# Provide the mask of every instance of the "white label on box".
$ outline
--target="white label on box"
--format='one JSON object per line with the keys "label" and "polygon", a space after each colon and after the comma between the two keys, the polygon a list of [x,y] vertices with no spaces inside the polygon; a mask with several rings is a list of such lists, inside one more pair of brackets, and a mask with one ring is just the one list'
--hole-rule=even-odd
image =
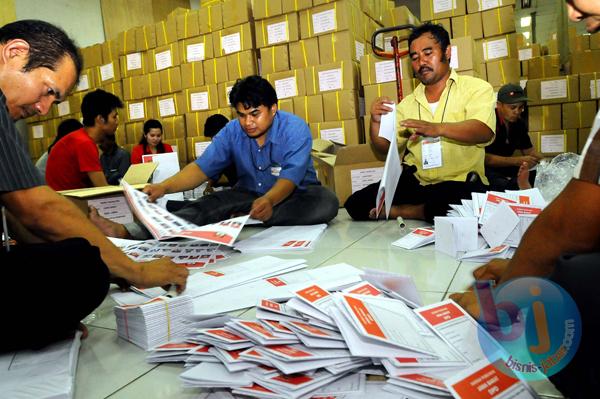
{"label": "white label on box", "polygon": [[286,21],[275,23],[276,24],[267,25],[267,44],[272,45],[278,43],[285,42],[289,41],[288,26],[288,22]]}
{"label": "white label on box", "polygon": [[319,72],[319,90],[322,91],[337,90],[342,89],[342,69],[341,68],[337,69],[329,70]]}
{"label": "white label on box", "polygon": [[458,69],[459,67],[458,51],[458,47],[453,45],[452,47],[451,45],[451,50],[450,67],[454,69]]}
{"label": "white label on box", "polygon": [[190,94],[191,111],[195,111],[208,110],[209,108],[209,95],[208,91],[206,92],[199,92]]}
{"label": "white label on box", "polygon": [[502,4],[500,0],[479,0],[480,2],[480,11],[489,10],[487,9],[497,8],[501,6]]}
{"label": "white label on box", "polygon": [[520,61],[524,61],[533,58],[533,49],[531,48],[528,48],[524,49],[519,49],[518,52],[519,53],[518,57]]}
{"label": "white label on box", "polygon": [[561,80],[541,81],[541,99],[544,100],[548,99],[567,98],[567,79],[559,79]]}
{"label": "white label on box", "polygon": [[329,140],[336,143],[341,144],[346,144],[345,139],[344,129],[342,128],[334,128],[330,129],[324,129],[320,130],[320,138],[322,139]]}
{"label": "white label on box", "polygon": [[483,42],[484,59],[491,60],[508,56],[508,43],[505,37],[501,39],[485,42]]}
{"label": "white label on box", "polygon": [[560,153],[565,152],[565,134],[561,135],[541,135],[540,142],[540,148],[542,153]]}
{"label": "white label on box", "polygon": [[368,168],[351,170],[351,187],[352,193],[354,193],[373,183],[380,182],[383,175],[384,167],[378,167],[376,168]]}
{"label": "white label on box", "polygon": [[158,101],[159,109],[159,113],[161,117],[165,117],[173,115],[176,115],[175,104],[173,97],[161,100]]}
{"label": "white label on box", "polygon": [[168,50],[163,52],[155,54],[155,58],[156,70],[160,70],[168,68],[172,66],[172,61],[171,52],[172,51]]}
{"label": "white label on box", "polygon": [[143,102],[139,102],[137,103],[130,103],[129,106],[129,118],[130,120],[139,119],[145,119],[144,104]]}
{"label": "white label on box", "polygon": [[80,91],[87,90],[90,88],[88,75],[86,74],[81,74],[75,91]]}
{"label": "white label on box", "polygon": [[100,67],[101,80],[104,81],[115,78],[114,77],[114,70],[113,63],[109,63],[101,66]]}
{"label": "white label on box", "polygon": [[527,83],[528,80],[526,79],[521,79],[519,83],[522,89],[525,90]]}
{"label": "white label on box", "polygon": [[433,13],[439,13],[449,11],[455,8],[456,8],[456,0],[433,0]]}
{"label": "white label on box", "polygon": [[234,53],[241,51],[241,44],[240,33],[239,32],[232,34],[221,37],[221,45],[222,51],[226,54]]}
{"label": "white label on box", "polygon": [[134,53],[126,55],[126,65],[127,71],[139,69],[143,68],[142,67],[142,57],[141,53],[137,52],[139,53]]}
{"label": "white label on box", "polygon": [[44,125],[34,125],[32,128],[32,134],[34,139],[39,139],[44,137]]}
{"label": "white label on box", "polygon": [[70,106],[69,101],[66,100],[59,103],[58,104],[58,115],[61,116],[67,115],[70,114]]}
{"label": "white label on box", "polygon": [[205,44],[203,43],[196,43],[198,44],[193,44],[187,45],[187,62],[201,61],[205,59]]}
{"label": "white label on box", "polygon": [[600,98],[600,80],[591,80],[590,83],[590,95],[592,99]]}
{"label": "white label on box", "polygon": [[275,88],[278,99],[282,99],[287,98],[298,96],[296,78],[294,77],[289,78],[281,79],[275,81]]}
{"label": "white label on box", "polygon": [[312,14],[313,30],[313,34],[319,34],[324,32],[331,31],[336,29],[336,18],[335,9],[332,9],[318,13]]}
{"label": "white label on box", "polygon": [[360,61],[361,57],[365,55],[365,47],[364,43],[358,42],[360,41],[355,41],[355,47],[356,59]]}
{"label": "white label on box", "polygon": [[375,62],[375,67],[376,83],[381,83],[393,81],[396,81],[396,77],[395,64],[394,60],[387,61]]}
{"label": "white label on box", "polygon": [[196,158],[200,157],[205,151],[208,146],[209,146],[211,142],[209,141],[205,141],[203,142],[197,142],[194,144],[195,154]]}

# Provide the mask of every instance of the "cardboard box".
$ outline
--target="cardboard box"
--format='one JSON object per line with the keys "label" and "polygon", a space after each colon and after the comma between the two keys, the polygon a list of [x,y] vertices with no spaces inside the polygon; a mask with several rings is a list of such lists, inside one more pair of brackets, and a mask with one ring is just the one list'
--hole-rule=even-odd
{"label": "cardboard box", "polygon": [[428,22],[431,22],[429,23],[442,25],[444,28],[448,33],[450,37],[454,37],[452,35],[452,28],[451,19],[452,18],[448,17],[447,18],[443,18],[435,19]]}
{"label": "cardboard box", "polygon": [[137,51],[136,42],[136,33],[135,28],[132,28],[119,33],[117,37],[118,49],[118,54],[122,56],[123,55],[129,54]]}
{"label": "cardboard box", "polygon": [[556,39],[552,39],[548,40],[545,47],[546,49],[545,53],[542,55],[548,55],[559,54],[558,40]]}
{"label": "cardboard box", "polygon": [[534,79],[529,79],[527,82],[526,90],[530,105],[534,105],[553,104],[567,102],[574,102],[579,101],[579,80],[577,75],[570,75],[558,78]]}
{"label": "cardboard box", "polygon": [[255,20],[260,20],[271,17],[280,15],[283,13],[282,2],[281,0],[254,0],[253,5],[253,16]]}
{"label": "cardboard box", "polygon": [[134,88],[135,99],[144,98],[148,98],[156,96],[161,94],[162,92],[160,74],[160,72],[155,72],[148,74],[139,76],[134,79],[133,83],[138,85],[137,92],[135,86]]}
{"label": "cardboard box", "polygon": [[94,68],[90,69],[84,69],[81,73],[77,84],[73,90],[74,92],[85,91],[93,89],[96,87]]}
{"label": "cardboard box", "polygon": [[353,193],[371,183],[377,182],[380,178],[385,163],[383,159],[377,156],[374,150],[367,144],[353,145],[340,148],[336,155],[321,153],[313,153],[313,158],[317,164],[317,172],[319,179],[323,185],[336,193],[340,204],[344,204],[348,197]]}
{"label": "cardboard box", "polygon": [[118,59],[100,66],[95,67],[95,80],[98,85],[101,85],[113,82],[119,81],[121,78],[120,71],[120,67]]}
{"label": "cardboard box", "polygon": [[294,108],[293,99],[291,98],[285,98],[287,99],[278,100],[278,108],[279,110],[287,112],[293,114],[295,113]]}
{"label": "cardboard box", "polygon": [[135,28],[136,42],[136,51],[146,51],[152,49],[156,47],[156,29],[154,24],[149,25],[145,25],[140,27]]}
{"label": "cardboard box", "polygon": [[188,63],[181,64],[180,68],[181,72],[181,80],[182,88],[187,88],[200,86],[204,86],[204,70],[202,62],[194,62]]}
{"label": "cardboard box", "polygon": [[579,87],[580,101],[589,100],[600,98],[600,73],[592,72],[594,73],[580,74],[579,79],[580,82]]}
{"label": "cardboard box", "polygon": [[528,65],[528,77],[531,79],[549,78],[552,77],[560,76],[560,55],[547,55],[549,56],[536,57],[532,58],[527,61]]}
{"label": "cardboard box", "polygon": [[161,96],[155,98],[155,106],[159,117],[163,118],[176,115],[184,115],[186,108],[186,100],[183,93],[179,92]]}
{"label": "cardboard box", "polygon": [[516,35],[514,33],[477,40],[476,40],[475,45],[476,57],[477,61],[484,62],[494,61],[502,59],[513,58],[517,58],[518,54],[516,40]]}
{"label": "cardboard box", "polygon": [[[420,21],[405,5],[384,10],[383,11],[383,26],[387,27],[403,25],[407,25],[408,24],[416,26],[420,25]],[[407,39],[410,32],[406,31],[403,36],[399,36],[399,40]]]}
{"label": "cardboard box", "polygon": [[554,104],[556,105],[534,106],[528,107],[528,122],[530,131],[537,131],[558,130],[562,129],[561,118],[561,104]]}
{"label": "cardboard box", "polygon": [[569,35],[569,52],[579,52],[583,51],[590,50],[591,45],[590,44],[590,35]]}
{"label": "cardboard box", "polygon": [[107,40],[101,44],[102,58],[102,64],[106,64],[119,59],[119,44],[117,40]]}
{"label": "cardboard box", "polygon": [[302,96],[306,95],[305,75],[303,70],[291,70],[293,71],[280,72],[266,75],[265,77],[275,89],[279,100],[287,98],[291,98],[297,96]]}
{"label": "cardboard box", "polygon": [[256,47],[261,48],[295,41],[299,40],[299,30],[298,15],[296,12],[272,17],[255,22],[256,42]]}
{"label": "cardboard box", "polygon": [[561,130],[537,132],[530,132],[529,134],[532,142],[536,150],[543,156],[554,156],[561,153],[570,152],[576,153],[578,149],[578,135],[576,129],[568,129],[566,130]]}
{"label": "cardboard box", "polygon": [[197,37],[189,38],[181,42],[181,50],[182,62],[197,62],[213,58],[214,56],[214,47],[212,34],[205,35],[202,35]]}
{"label": "cardboard box", "polygon": [[122,83],[121,81],[116,81],[114,82],[108,83],[101,86],[100,88],[105,91],[111,93],[120,98],[123,98]]}
{"label": "cardboard box", "polygon": [[595,72],[600,71],[600,50],[586,50],[588,51],[574,52],[569,56],[570,64],[570,74],[579,74]]}
{"label": "cardboard box", "polygon": [[309,124],[313,138],[319,138],[331,141],[338,144],[345,145],[351,145],[364,143],[363,131],[359,119],[350,119],[352,120],[332,121],[328,121],[317,123],[311,123]]}
{"label": "cardboard box", "polygon": [[597,104],[595,100],[593,101],[583,101],[579,102],[562,104],[562,129],[588,128],[592,126],[597,110]]}
{"label": "cardboard box", "polygon": [[300,11],[300,31],[302,39],[313,37],[337,31],[350,30],[362,38],[364,32],[361,28],[363,25],[363,15],[353,4],[350,0],[339,0],[328,4],[324,4]]}
{"label": "cardboard box", "polygon": [[305,73],[306,91],[307,95],[311,95],[336,90],[360,90],[359,73],[359,67],[357,63],[349,61],[339,61],[339,62],[312,67],[306,68]]}
{"label": "cardboard box", "polygon": [[482,21],[484,37],[490,37],[503,34],[510,33],[515,31],[515,24],[514,7],[512,6],[508,6],[487,10],[482,12]]}
{"label": "cardboard box", "polygon": [[237,115],[235,111],[232,107],[227,107],[225,108],[221,108],[217,109],[215,113],[221,114],[231,120],[232,119],[237,118]]}
{"label": "cardboard box", "polygon": [[185,114],[186,136],[189,137],[200,137],[204,135],[204,125],[208,117],[211,113],[207,111],[198,112],[188,113]]}
{"label": "cardboard box", "polygon": [[324,116],[323,99],[321,94],[316,95],[306,96],[298,96],[293,98],[295,114],[300,117],[304,119],[308,123],[324,122]]}
{"label": "cardboard box", "polygon": [[145,99],[125,102],[125,109],[123,113],[121,113],[125,122],[146,121],[144,120],[158,117],[158,112],[157,114],[156,107],[155,98]]}
{"label": "cardboard box", "polygon": [[466,14],[466,6],[464,0],[458,0],[454,2],[450,2],[442,0],[433,0],[429,1],[420,1],[420,16],[422,21],[429,21],[438,19],[464,15]]}
{"label": "cardboard box", "polygon": [[227,0],[223,2],[223,27],[226,28],[232,27],[236,25],[245,24],[252,20],[252,8],[250,0]]}
{"label": "cardboard box", "polygon": [[578,145],[578,149],[577,153],[580,154],[582,153],[589,136],[591,128],[582,128],[577,130],[578,139],[577,137]]}
{"label": "cardboard box", "polygon": [[451,20],[453,38],[469,36],[473,39],[479,39],[483,38],[483,31],[482,18],[481,13],[475,13],[456,17],[452,17]]}
{"label": "cardboard box", "polygon": [[[368,85],[364,85],[365,114],[370,114],[370,109],[373,102],[380,97],[388,97],[392,101],[397,103],[398,95],[396,84],[396,82],[389,82],[385,83]],[[414,88],[413,79],[406,79],[402,81],[403,96],[405,97],[413,92]]]}
{"label": "cardboard box", "polygon": [[185,98],[185,112],[190,113],[200,111],[204,111],[213,110],[219,108],[219,98],[216,84],[209,85],[193,88],[188,88],[183,91]]}
{"label": "cardboard box", "polygon": [[194,37],[200,35],[199,24],[199,10],[186,10],[186,13],[181,13],[176,16],[177,36],[178,40]]}
{"label": "cardboard box", "polygon": [[293,11],[297,12],[311,7],[313,6],[313,0],[281,0],[282,4],[282,13],[288,13]]}
{"label": "cardboard box", "polygon": [[139,121],[137,122],[125,123],[126,142],[129,144],[138,144],[143,134],[143,127],[144,121]]}
{"label": "cardboard box", "polygon": [[182,87],[180,67],[176,65],[176,67],[166,69],[159,71],[160,86],[161,90],[161,94],[168,94],[176,92],[181,91]]}
{"label": "cardboard box", "polygon": [[226,81],[230,80],[228,76],[227,60],[225,56],[203,61],[204,77],[205,84],[215,84]]}
{"label": "cardboard box", "polygon": [[163,126],[163,136],[165,140],[181,139],[185,138],[185,120],[183,115],[174,116],[162,118],[161,122]]}
{"label": "cardboard box", "polygon": [[223,29],[223,11],[221,2],[215,4],[201,7],[199,10],[199,34],[211,34],[216,31]]}
{"label": "cardboard box", "polygon": [[148,52],[152,66],[152,72],[161,70],[177,66],[181,63],[180,51],[180,46],[176,43],[170,43],[170,44],[153,49]]}
{"label": "cardboard box", "polygon": [[340,90],[323,93],[322,96],[323,96],[324,114],[325,121],[338,121],[350,119],[358,119],[360,115],[359,108],[358,92],[355,90]]}
{"label": "cardboard box", "polygon": [[218,103],[218,108],[226,108],[230,107],[229,100],[229,94],[231,90],[236,82],[234,81],[227,82],[222,82],[217,85]]}
{"label": "cardboard box", "polygon": [[290,70],[288,44],[280,45],[262,48],[260,49],[261,69],[262,67],[261,74],[267,74],[289,70]]}
{"label": "cardboard box", "polygon": [[46,123],[42,122],[43,123],[29,124],[27,125],[28,137],[29,140],[40,139],[47,137],[50,135]]}
{"label": "cardboard box", "polygon": [[460,37],[451,39],[451,51],[450,66],[457,71],[461,71],[479,69],[478,64],[475,59],[475,55],[474,42],[470,36]]}
{"label": "cardboard box", "polygon": [[103,64],[102,53],[102,44],[97,44],[80,49],[82,54],[84,64],[83,67],[87,69],[95,67]]}
{"label": "cardboard box", "polygon": [[358,39],[351,31],[342,31],[340,32],[335,32],[318,37],[319,45],[319,56],[321,64],[331,63],[343,60],[354,61],[359,62],[365,51],[365,47],[362,39]]}
{"label": "cardboard box", "polygon": [[176,139],[165,140],[165,143],[170,144],[173,148],[174,152],[177,152],[180,169],[184,168],[187,163],[186,156],[187,158],[187,146],[186,148],[187,143],[185,138],[180,138]]}
{"label": "cardboard box", "polygon": [[318,38],[303,39],[297,42],[289,43],[290,67],[292,69],[302,69],[311,66],[320,65],[319,45]]}
{"label": "cardboard box", "polygon": [[213,33],[213,44],[215,57],[220,57],[240,51],[250,50],[254,48],[253,31],[249,22],[244,24],[224,29]]}
{"label": "cardboard box", "polygon": [[248,50],[239,52],[226,56],[228,76],[229,80],[235,80],[243,78],[247,76],[256,75],[258,72],[258,65],[255,50]]}
{"label": "cardboard box", "polygon": [[[361,72],[360,76],[362,85],[366,85],[389,82],[397,80],[396,76],[395,61],[392,59],[379,58],[372,54],[368,54],[361,58],[360,67]],[[402,79],[413,78],[413,71],[410,58],[407,56],[401,58],[401,73]]]}
{"label": "cardboard box", "polygon": [[600,33],[596,33],[591,35],[590,36],[590,48],[591,50],[595,50],[600,49]]}
{"label": "cardboard box", "polygon": [[[120,186],[104,186],[100,187],[94,187],[81,189],[60,191],[59,193],[70,200],[83,212],[87,215],[89,212],[89,206],[92,205],[97,208],[102,215],[107,218],[118,223],[130,223],[134,221],[134,217],[129,208],[123,193],[123,188]],[[142,189],[147,183],[132,185],[136,189]]]}
{"label": "cardboard box", "polygon": [[148,57],[146,52],[134,52],[120,57],[119,60],[121,71],[121,76],[122,78],[141,75],[148,73],[153,69],[149,62]]}
{"label": "cardboard box", "polygon": [[176,19],[172,18],[171,19],[167,18],[167,20],[158,21],[155,25],[156,39],[156,43],[157,47],[161,47],[176,42],[178,38],[177,35],[177,26]]}
{"label": "cardboard box", "polygon": [[519,47],[518,50],[518,57],[520,61],[526,61],[532,58],[541,56],[541,46],[538,44],[531,44],[531,45],[523,47]]}
{"label": "cardboard box", "polygon": [[186,137],[187,147],[187,159],[188,163],[195,161],[205,150],[207,145],[211,143],[211,138],[206,137],[202,136],[196,137]]}
{"label": "cardboard box", "polygon": [[505,6],[511,5],[515,5],[515,0],[493,0],[489,1],[475,0],[467,0],[467,10],[469,14],[477,12],[481,12],[490,9]]}
{"label": "cardboard box", "polygon": [[510,59],[500,60],[486,63],[486,67],[487,81],[494,87],[502,86],[508,83],[518,83],[520,79],[521,73],[520,62],[516,59],[512,58]]}

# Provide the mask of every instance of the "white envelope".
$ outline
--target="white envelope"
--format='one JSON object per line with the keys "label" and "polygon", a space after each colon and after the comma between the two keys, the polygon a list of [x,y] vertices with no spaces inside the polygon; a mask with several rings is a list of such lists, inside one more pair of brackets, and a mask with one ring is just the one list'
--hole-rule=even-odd
{"label": "white envelope", "polygon": [[435,247],[436,251],[442,252],[456,258],[459,252],[469,251],[478,249],[477,236],[478,238],[478,227],[477,218],[471,217],[464,218],[460,217],[434,217],[435,229]]}

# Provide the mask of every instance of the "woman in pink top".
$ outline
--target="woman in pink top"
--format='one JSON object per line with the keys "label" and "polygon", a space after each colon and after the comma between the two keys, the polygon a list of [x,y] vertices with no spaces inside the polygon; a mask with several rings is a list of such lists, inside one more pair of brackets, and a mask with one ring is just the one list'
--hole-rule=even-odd
{"label": "woman in pink top", "polygon": [[171,145],[162,142],[163,130],[162,125],[158,120],[150,119],[144,123],[143,130],[144,132],[139,144],[132,149],[131,158],[131,164],[135,164],[142,163],[142,159],[143,155],[164,153],[173,152]]}

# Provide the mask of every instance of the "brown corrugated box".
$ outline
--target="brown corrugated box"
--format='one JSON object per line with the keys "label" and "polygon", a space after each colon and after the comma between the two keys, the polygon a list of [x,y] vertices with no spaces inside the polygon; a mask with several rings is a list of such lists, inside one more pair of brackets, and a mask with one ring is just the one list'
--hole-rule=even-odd
{"label": "brown corrugated box", "polygon": [[443,18],[435,19],[428,22],[431,22],[429,23],[442,25],[444,28],[448,33],[450,37],[454,37],[452,35],[452,29],[451,18],[449,17],[447,18]]}
{"label": "brown corrugated box", "polygon": [[[160,82],[160,72],[154,72],[149,74],[139,76],[134,82],[139,85],[139,96],[136,98],[147,98],[159,95],[162,93],[161,83]],[[134,89],[134,93],[136,93],[135,88]]]}
{"label": "brown corrugated box", "polygon": [[600,49],[600,33],[596,33],[591,35],[590,36],[590,49],[594,50],[599,49]]}
{"label": "brown corrugated box", "polygon": [[247,76],[256,75],[258,71],[257,59],[255,50],[247,50],[245,51],[239,52],[226,56],[227,63],[228,79],[231,80],[235,80],[243,78]]}
{"label": "brown corrugated box", "polygon": [[236,82],[234,81],[230,81],[226,82],[222,82],[217,85],[218,97],[218,108],[226,108],[230,106],[229,101],[229,94],[232,88]]}
{"label": "brown corrugated box", "polygon": [[282,0],[253,0],[253,16],[255,20],[260,20],[271,17],[283,14],[282,7]]}
{"label": "brown corrugated box", "polygon": [[178,66],[181,62],[180,51],[180,46],[176,43],[170,43],[170,44],[153,49],[148,52],[148,55],[150,59],[150,63],[152,66],[152,72],[157,71],[175,66]]}
{"label": "brown corrugated box", "polygon": [[169,44],[177,41],[177,24],[175,18],[167,18],[167,20],[158,21],[155,25],[156,39],[156,43],[157,47],[165,46]]}
{"label": "brown corrugated box", "polygon": [[534,106],[530,106],[528,109],[528,123],[530,131],[536,131],[559,130],[562,128],[561,117],[561,104],[554,104],[556,105]]}
{"label": "brown corrugated box", "polygon": [[215,31],[217,31],[223,28],[223,12],[221,3],[199,8],[199,34],[209,34]]}
{"label": "brown corrugated box", "polygon": [[124,97],[122,95],[122,82],[120,81],[115,81],[117,82],[113,82],[105,84],[100,87],[103,90],[113,94],[118,97],[120,98]]}
{"label": "brown corrugated box", "polygon": [[141,98],[139,95],[139,88],[135,81],[140,77],[139,76],[131,77],[123,78],[122,82],[123,90],[123,95],[122,100],[129,101],[134,99]]}
{"label": "brown corrugated box", "polygon": [[77,92],[82,91],[94,89],[96,86],[94,68],[90,69],[85,69],[81,72],[79,80],[77,84],[74,88],[73,91]]}
{"label": "brown corrugated box", "polygon": [[516,0],[498,0],[494,2],[486,1],[488,2],[483,2],[480,0],[467,0],[467,9],[469,14],[477,12],[486,11],[484,10],[488,9],[510,5],[514,5]]}
{"label": "brown corrugated box", "polygon": [[518,54],[516,40],[516,35],[513,33],[477,40],[476,40],[475,45],[476,59],[481,62],[488,61],[495,61],[500,59],[513,58],[517,58]]}
{"label": "brown corrugated box", "polygon": [[187,163],[187,144],[185,138],[177,138],[179,139],[166,140],[165,143],[170,144],[177,153],[180,167],[181,168],[185,167]]}
{"label": "brown corrugated box", "polygon": [[177,36],[178,40],[194,37],[200,35],[199,24],[199,10],[186,10],[186,13],[181,13],[176,16]]}
{"label": "brown corrugated box", "polygon": [[350,30],[362,38],[364,34],[361,28],[363,25],[363,15],[350,0],[339,0],[328,4],[324,4],[300,11],[300,33],[302,39],[313,37],[337,31]]}
{"label": "brown corrugated box", "polygon": [[583,51],[590,50],[590,35],[569,35],[569,52],[578,52]]}
{"label": "brown corrugated box", "polygon": [[284,99],[278,100],[278,109],[286,112],[294,114],[294,106],[293,99],[291,98],[288,98]]}
{"label": "brown corrugated box", "polygon": [[288,43],[280,45],[262,48],[260,50],[261,65],[262,69],[261,74],[267,74],[289,70],[290,70]]}
{"label": "brown corrugated box", "polygon": [[558,78],[534,79],[528,80],[526,90],[530,105],[554,104],[558,103],[579,101],[579,80],[577,75],[571,75]]}
{"label": "brown corrugated box", "polygon": [[244,24],[235,26],[214,32],[213,33],[213,44],[215,57],[223,56],[234,53],[238,51],[242,51],[252,49],[254,48],[253,33],[254,33],[250,23],[246,23]]}
{"label": "brown corrugated box", "polygon": [[482,22],[481,13],[475,13],[451,18],[452,30],[453,38],[468,36],[472,37],[472,39],[479,39],[483,38],[483,27]]}
{"label": "brown corrugated box", "polygon": [[219,108],[219,98],[216,84],[209,85],[193,88],[188,88],[183,91],[185,98],[185,112],[188,113],[211,110]]}
{"label": "brown corrugated box", "polygon": [[570,63],[570,74],[579,74],[595,72],[600,71],[600,50],[588,50],[586,51],[576,52],[572,52],[569,57]]}
{"label": "brown corrugated box", "polygon": [[353,145],[340,148],[336,155],[323,153],[313,153],[313,158],[317,164],[317,171],[319,179],[324,186],[335,192],[342,205],[353,192],[352,171],[355,170],[379,168],[383,168],[385,163],[384,158],[378,157],[370,145],[366,144],[360,145]]}
{"label": "brown corrugated box", "polygon": [[545,45],[546,51],[543,55],[548,55],[559,54],[558,44],[558,40],[556,39],[549,39]]}
{"label": "brown corrugated box", "polygon": [[180,65],[181,73],[181,78],[182,88],[188,88],[193,87],[200,86],[204,85],[204,71],[202,62],[194,62],[190,63],[184,63]]}
{"label": "brown corrugated box", "polygon": [[83,58],[84,68],[92,68],[103,64],[102,53],[102,44],[97,44],[80,49]]}
{"label": "brown corrugated box", "polygon": [[306,96],[298,96],[293,98],[295,114],[303,119],[308,123],[319,122],[324,122],[323,105],[323,101],[321,93],[316,95]]}
{"label": "brown corrugated box", "polygon": [[135,28],[136,42],[136,51],[146,51],[152,49],[156,47],[156,30],[154,24],[149,24],[151,25],[146,25]]}
{"label": "brown corrugated box", "polygon": [[124,122],[144,121],[147,119],[153,118],[157,116],[154,98],[148,98],[150,99],[145,99],[125,102],[125,109],[122,113]]}
{"label": "brown corrugated box", "polygon": [[95,67],[95,80],[98,85],[101,85],[118,81],[121,79],[120,71],[120,67],[118,59],[100,66]]}
{"label": "brown corrugated box", "polygon": [[297,42],[289,43],[290,63],[290,69],[302,69],[311,66],[320,65],[319,47],[318,38],[313,38],[303,39]]}
{"label": "brown corrugated box", "polygon": [[486,69],[487,81],[494,87],[499,87],[508,83],[513,83],[518,84],[521,74],[520,62],[516,59],[512,58],[510,59],[500,60],[486,63]]}
{"label": "brown corrugated box", "polygon": [[330,121],[314,123],[309,124],[313,138],[319,138],[332,141],[339,144],[346,145],[360,144],[364,142],[363,132],[359,119],[350,119],[352,120]]}
{"label": "brown corrugated box", "polygon": [[587,128],[592,126],[597,110],[597,104],[595,100],[593,101],[583,101],[579,102],[562,104],[562,129]]}
{"label": "brown corrugated box", "polygon": [[186,138],[187,146],[187,157],[188,163],[190,163],[196,160],[198,156],[197,152],[196,151],[196,143],[203,143],[210,142],[211,138],[206,137],[202,136],[197,136],[199,137],[188,137]]}
{"label": "brown corrugated box", "polygon": [[28,139],[31,140],[37,139],[41,139],[45,137],[49,137],[50,135],[47,124],[44,122],[39,123],[29,124],[27,126],[28,135]]}
{"label": "brown corrugated box", "polygon": [[233,26],[247,23],[252,20],[252,8],[250,0],[227,0],[223,2],[223,27],[228,28]]}
{"label": "brown corrugated box", "polygon": [[197,62],[213,58],[214,56],[214,47],[212,34],[208,34],[186,39],[181,42],[181,52],[182,62]]}
{"label": "brown corrugated box", "polygon": [[319,44],[319,56],[321,64],[331,63],[343,60],[354,61],[359,62],[362,55],[364,55],[364,43],[350,31],[341,31],[319,36],[318,38]]}
{"label": "brown corrugated box", "polygon": [[149,62],[149,60],[146,52],[135,52],[126,55],[120,56],[119,60],[121,71],[121,76],[122,78],[146,74],[153,69]]}
{"label": "brown corrugated box", "polygon": [[230,107],[225,107],[227,108],[220,108],[215,111],[215,113],[221,114],[231,120],[232,119],[237,117],[237,115],[234,110],[234,109]]}
{"label": "brown corrugated box", "polygon": [[101,44],[102,58],[102,64],[107,64],[115,60],[118,60],[119,56],[119,44],[116,39],[114,40],[110,40],[106,41]]}
{"label": "brown corrugated box", "polygon": [[535,43],[528,46],[520,47],[518,49],[518,57],[520,61],[526,61],[534,57],[538,57],[541,56],[541,48],[540,44],[535,44]]}
{"label": "brown corrugated box", "polygon": [[[364,86],[365,113],[369,115],[372,103],[379,97],[388,97],[392,101],[397,103],[397,96],[398,98],[396,82],[388,82],[386,83],[367,85]],[[402,81],[403,95],[405,97],[413,92],[414,88],[413,79],[405,79]]]}
{"label": "brown corrugated box", "polygon": [[482,12],[482,21],[484,37],[490,37],[503,34],[510,33],[515,31],[515,25],[514,6],[506,6],[504,7],[496,8],[488,10]]}
{"label": "brown corrugated box", "polygon": [[593,72],[595,73],[579,74],[579,87],[580,101],[589,100],[600,98],[600,73]]}
{"label": "brown corrugated box", "polygon": [[[402,5],[394,8],[383,10],[383,26],[388,27],[410,24],[416,26],[420,25],[420,21],[406,6]],[[399,35],[398,37],[400,40],[408,38],[410,32],[406,30],[403,35]]]}
{"label": "brown corrugated box", "polygon": [[185,114],[186,130],[186,137],[203,137],[204,133],[204,125],[209,115],[212,114],[207,111],[198,112],[188,113]]}
{"label": "brown corrugated box", "polygon": [[322,94],[323,98],[324,114],[325,121],[337,121],[349,119],[357,119],[359,116],[359,109],[358,92],[355,90],[336,90],[338,91],[327,92]]}
{"label": "brown corrugated box", "polygon": [[162,118],[161,122],[163,126],[164,139],[167,140],[181,139],[185,138],[185,120],[183,115],[174,116]]}
{"label": "brown corrugated box", "polygon": [[[360,67],[361,72],[360,76],[362,85],[367,85],[387,82],[396,80],[396,76],[395,63],[393,59],[379,58],[372,54],[368,54],[361,58]],[[401,73],[402,79],[413,78],[413,72],[411,62],[409,56],[401,57]]]}
{"label": "brown corrugated box", "polygon": [[546,78],[560,76],[560,55],[547,55],[549,56],[536,57],[532,58],[527,61],[528,65],[528,75],[529,79],[533,79]]}
{"label": "brown corrugated box", "polygon": [[302,70],[294,70],[290,71],[280,72],[266,75],[265,77],[276,90],[278,99],[292,98],[293,97],[306,95],[306,89],[304,71]]}
{"label": "brown corrugated box", "polygon": [[291,42],[299,40],[299,32],[298,15],[296,12],[272,17],[255,22],[256,42],[256,47],[261,48],[274,45]]}
{"label": "brown corrugated box", "polygon": [[137,51],[136,42],[136,28],[132,28],[119,33],[117,37],[118,49],[118,54],[123,55],[135,52]]}
{"label": "brown corrugated box", "polygon": [[176,92],[181,91],[182,87],[180,66],[175,67],[166,69],[159,71],[159,75],[161,91],[161,94],[168,94]]}
{"label": "brown corrugated box", "polygon": [[29,148],[29,152],[33,160],[34,159],[38,159],[43,153],[43,143],[42,139],[36,139],[32,140],[28,140]]}
{"label": "brown corrugated box", "polygon": [[464,0],[457,0],[453,6],[453,2],[425,1],[420,1],[420,16],[422,21],[429,21],[442,18],[449,18],[466,14],[466,6]]}
{"label": "brown corrugated box", "polygon": [[581,154],[584,148],[589,136],[591,128],[579,128],[581,129],[577,129],[577,133],[578,149],[577,154]]}
{"label": "brown corrugated box", "polygon": [[294,11],[301,11],[301,10],[309,8],[313,6],[313,4],[312,0],[281,0],[282,4],[282,13],[286,13]]}
{"label": "brown corrugated box", "polygon": [[350,61],[338,61],[340,62],[311,67],[304,69],[305,73],[306,91],[307,95],[311,95],[336,90],[360,90],[359,73],[359,67],[357,63]]}
{"label": "brown corrugated box", "polygon": [[[451,39],[451,57],[450,64],[456,71],[460,71],[478,69],[478,64],[475,59],[474,48],[474,42],[470,36],[464,36]],[[409,66],[410,64],[410,58],[409,60]]]}
{"label": "brown corrugated box", "polygon": [[566,130],[561,130],[537,132],[530,132],[529,134],[532,142],[537,152],[538,152],[544,156],[554,156],[566,152],[577,152],[578,148],[578,144],[577,129],[568,129]]}
{"label": "brown corrugated box", "polygon": [[183,93],[179,92],[178,93],[174,93],[157,97],[156,97],[155,101],[155,105],[157,113],[160,118],[163,118],[176,115],[181,115],[185,114],[186,108],[186,99]]}
{"label": "brown corrugated box", "polygon": [[227,60],[226,57],[220,57],[207,60],[203,61],[204,77],[205,84],[215,84],[226,81],[230,80],[228,76]]}

